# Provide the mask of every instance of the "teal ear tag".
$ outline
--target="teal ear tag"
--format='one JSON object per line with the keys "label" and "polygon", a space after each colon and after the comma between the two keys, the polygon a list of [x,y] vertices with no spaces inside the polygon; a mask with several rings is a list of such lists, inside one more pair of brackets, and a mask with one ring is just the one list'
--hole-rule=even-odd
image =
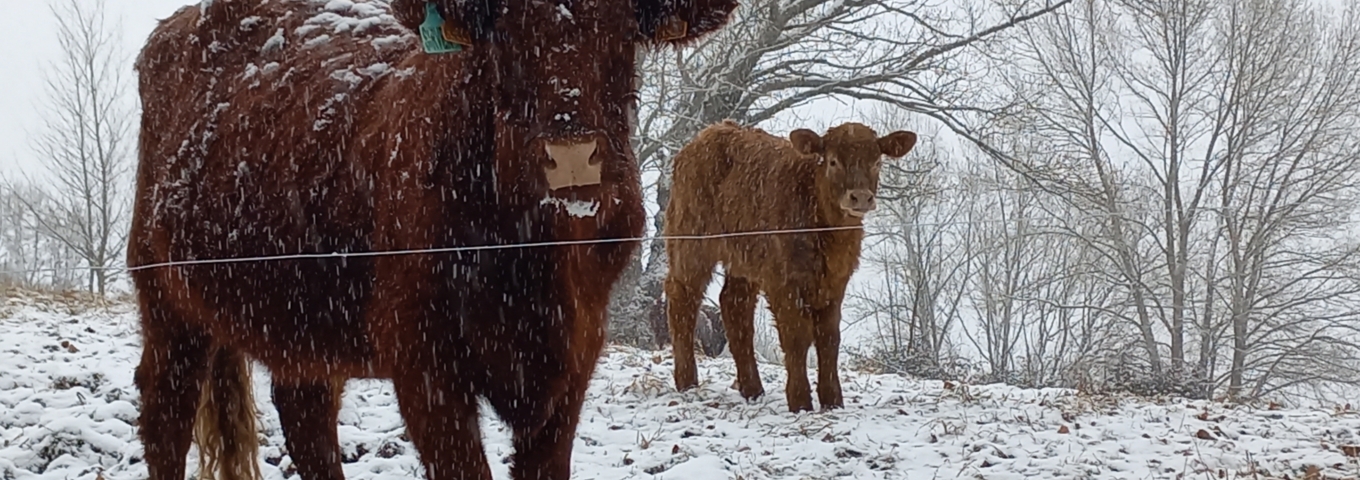
{"label": "teal ear tag", "polygon": [[419,29],[422,45],[425,52],[429,54],[437,54],[459,52],[463,47],[444,38],[442,30],[444,21],[437,8],[433,2],[426,2],[426,13],[425,18]]}

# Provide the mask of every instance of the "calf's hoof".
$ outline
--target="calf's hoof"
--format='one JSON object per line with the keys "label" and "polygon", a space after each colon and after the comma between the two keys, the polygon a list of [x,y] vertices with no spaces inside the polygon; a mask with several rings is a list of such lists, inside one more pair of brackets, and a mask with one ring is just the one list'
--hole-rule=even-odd
{"label": "calf's hoof", "polygon": [[686,391],[697,387],[697,378],[691,376],[686,378],[676,374],[675,380],[675,384],[677,391]]}
{"label": "calf's hoof", "polygon": [[738,390],[744,399],[748,401],[753,401],[762,396],[765,392],[762,384],[757,381],[744,384],[739,380],[734,380],[731,386],[732,389]]}
{"label": "calf's hoof", "polygon": [[677,360],[673,373],[675,384],[677,391],[685,391],[697,387],[697,367],[691,363],[687,365],[685,361]]}
{"label": "calf's hoof", "polygon": [[821,405],[823,410],[838,409],[844,406],[843,396],[838,392],[834,393],[821,393],[818,397],[818,401]]}
{"label": "calf's hoof", "polygon": [[791,413],[810,412],[814,410],[812,403],[810,398],[804,401],[791,401],[789,405],[789,410]]}

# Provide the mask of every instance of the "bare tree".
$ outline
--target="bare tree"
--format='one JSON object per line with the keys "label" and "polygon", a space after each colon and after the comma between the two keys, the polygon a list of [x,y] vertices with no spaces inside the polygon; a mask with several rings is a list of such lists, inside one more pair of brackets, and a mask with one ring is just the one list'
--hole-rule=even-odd
{"label": "bare tree", "polygon": [[883,131],[906,129],[916,131],[926,140],[906,158],[883,163],[878,208],[866,226],[866,246],[860,276],[878,275],[881,282],[872,292],[850,294],[851,323],[873,322],[874,339],[859,356],[872,360],[882,370],[940,378],[964,374],[954,340],[964,317],[966,289],[973,275],[975,248],[966,238],[972,227],[971,195],[964,193],[969,187],[960,183],[957,170],[961,162],[951,150],[931,138],[939,138],[939,128],[913,121],[904,109],[887,106],[870,115],[866,122]]}
{"label": "bare tree", "polygon": [[1177,372],[1184,371],[1186,316],[1194,311],[1187,294],[1187,280],[1190,273],[1191,236],[1208,196],[1212,175],[1221,164],[1213,158],[1194,158],[1196,144],[1205,140],[1211,128],[1206,115],[1210,96],[1202,86],[1216,70],[1219,62],[1208,43],[1213,2],[1206,0],[1121,0],[1119,4],[1126,15],[1128,27],[1121,37],[1128,49],[1113,51],[1121,57],[1115,68],[1123,90],[1130,93],[1124,106],[1138,121],[1112,124],[1111,134],[1148,173],[1147,177],[1159,192],[1158,198],[1160,216],[1155,235],[1169,292],[1169,302],[1156,304],[1156,313],[1169,338],[1170,367]]}
{"label": "bare tree", "polygon": [[13,284],[28,287],[68,290],[81,283],[78,278],[81,274],[77,257],[66,245],[42,233],[38,217],[41,212],[47,212],[52,198],[43,190],[24,183],[0,183],[0,284]]}
{"label": "bare tree", "polygon": [[1360,137],[1355,133],[1360,125],[1360,9],[1353,5],[1334,21],[1302,0],[1286,0],[1275,2],[1232,1],[1221,13],[1219,45],[1229,62],[1215,89],[1222,99],[1220,128],[1213,133],[1220,138],[1225,166],[1219,175],[1227,317],[1231,323],[1232,349],[1227,392],[1233,398],[1254,398],[1306,382],[1360,382],[1360,342],[1356,342],[1360,323],[1360,283],[1356,278],[1360,250],[1342,234],[1360,196]]}
{"label": "bare tree", "polygon": [[[1116,60],[1111,53],[1117,44],[1109,36],[1117,24],[1115,14],[1103,0],[1079,0],[1074,7],[1022,28],[1024,41],[1019,50],[1018,71],[1006,78],[1025,104],[1025,115],[1016,119],[1007,134],[1038,138],[1045,148],[1028,148],[1020,152],[1022,168],[1015,168],[1016,162],[1007,163],[1039,187],[1074,208],[1088,211],[1101,226],[1096,236],[1069,223],[1068,233],[1108,258],[1113,269],[1112,285],[1127,293],[1131,312],[1118,312],[1138,329],[1145,360],[1153,375],[1161,375],[1164,364],[1157,339],[1154,283],[1148,273],[1149,255],[1144,251],[1146,206],[1140,204],[1148,192],[1108,146],[1113,136],[1109,119],[1117,116]],[[1025,153],[1048,150],[1053,155],[1033,156]],[[1004,139],[997,139],[995,145],[1006,145]]]}
{"label": "bare tree", "polygon": [[34,148],[56,185],[52,201],[43,206],[28,201],[24,204],[34,215],[42,232],[65,245],[84,261],[89,270],[87,288],[102,295],[124,248],[126,229],[123,224],[127,214],[126,188],[128,164],[128,142],[131,114],[124,101],[126,60],[120,48],[119,29],[108,25],[103,0],[57,0],[49,6],[57,24],[58,39],[62,54],[46,73],[47,102],[43,129],[34,142]]}
{"label": "bare tree", "polygon": [[[987,153],[1058,203],[1095,214],[1091,220],[1069,220],[1061,230],[1113,267],[1101,282],[1127,299],[1106,312],[1136,328],[1145,364],[1156,377],[1167,371],[1195,385],[1213,379],[1234,398],[1254,398],[1304,384],[1356,382],[1360,356],[1356,331],[1357,246],[1341,237],[1360,194],[1360,138],[1355,133],[1360,116],[1360,25],[1354,5],[1342,15],[1325,16],[1305,0],[1208,2],[1204,0],[1080,0],[1076,7],[1026,26],[1009,86],[1025,104],[1024,113],[995,131],[1041,141],[1047,148],[1016,150],[998,136]],[[1187,362],[1197,341],[1197,361]]]}

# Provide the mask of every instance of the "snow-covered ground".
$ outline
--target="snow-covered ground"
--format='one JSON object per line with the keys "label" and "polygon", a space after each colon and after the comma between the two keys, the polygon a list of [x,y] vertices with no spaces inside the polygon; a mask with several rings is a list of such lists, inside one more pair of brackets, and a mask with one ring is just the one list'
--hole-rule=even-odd
{"label": "snow-covered ground", "polygon": [[[700,360],[703,382],[697,392],[674,392],[669,354],[611,347],[602,359],[590,391],[574,453],[574,479],[786,479],[831,478],[1168,478],[1360,478],[1355,449],[1360,442],[1360,412],[1235,407],[1207,402],[1085,397],[1063,390],[1030,390],[1001,385],[963,385],[843,371],[847,408],[835,412],[792,415],[784,408],[782,367],[762,364],[768,395],[757,403],[747,404],[729,387],[735,372],[729,359]],[[98,309],[71,298],[0,295],[0,480],[117,480],[146,478],[135,430],[138,400],[131,376],[139,353],[135,311],[125,302]],[[339,428],[346,459],[345,473],[352,479],[420,479],[418,460],[406,439],[389,382],[367,380],[348,383]],[[292,475],[273,407],[268,404],[267,375],[255,376],[262,421],[262,466],[267,479],[278,480]],[[485,418],[487,452],[496,478],[508,478],[509,436],[497,420]]]}

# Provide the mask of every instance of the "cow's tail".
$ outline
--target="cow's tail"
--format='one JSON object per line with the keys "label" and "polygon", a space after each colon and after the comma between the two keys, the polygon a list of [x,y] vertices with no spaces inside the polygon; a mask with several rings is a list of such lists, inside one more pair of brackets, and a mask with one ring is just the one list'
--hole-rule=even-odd
{"label": "cow's tail", "polygon": [[199,451],[199,469],[198,480],[261,480],[262,476],[258,463],[258,445],[255,408],[252,388],[250,364],[246,357],[234,349],[221,346],[214,354],[209,366],[210,372],[203,386],[195,421],[194,438]]}

